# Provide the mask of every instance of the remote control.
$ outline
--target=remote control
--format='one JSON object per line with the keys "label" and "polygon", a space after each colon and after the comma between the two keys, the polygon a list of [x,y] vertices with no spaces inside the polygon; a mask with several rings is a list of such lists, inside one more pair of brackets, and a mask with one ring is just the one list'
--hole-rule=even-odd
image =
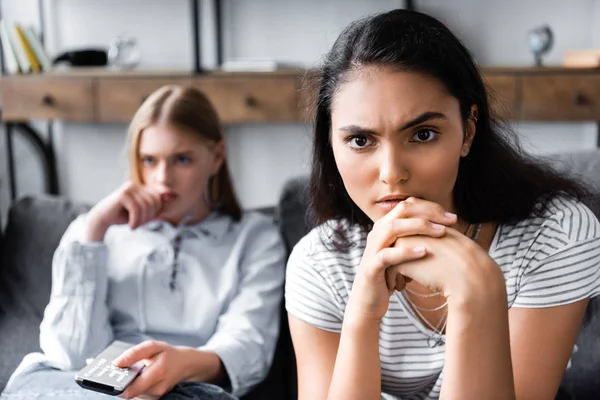
{"label": "remote control", "polygon": [[135,345],[118,340],[113,342],[105,349],[89,364],[76,374],[75,379],[78,385],[83,388],[111,395],[118,395],[123,393],[126,387],[137,377],[144,365],[135,365],[129,368],[121,368],[115,367],[112,363],[118,356]]}

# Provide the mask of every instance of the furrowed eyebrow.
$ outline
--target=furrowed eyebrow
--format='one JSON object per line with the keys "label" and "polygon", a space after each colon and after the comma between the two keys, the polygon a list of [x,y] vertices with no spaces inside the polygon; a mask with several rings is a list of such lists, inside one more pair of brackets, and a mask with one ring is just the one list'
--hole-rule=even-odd
{"label": "furrowed eyebrow", "polygon": [[[435,112],[425,112],[414,119],[408,122],[401,127],[399,131],[403,131],[412,127],[428,121],[434,119],[448,119],[443,113]],[[378,133],[376,131],[356,125],[348,125],[338,129],[342,131],[357,135],[361,134],[364,135],[375,135]]]}
{"label": "furrowed eyebrow", "polygon": [[341,127],[339,130],[347,132],[356,135],[363,134],[367,135],[368,134],[376,134],[376,132],[372,130],[358,126],[359,125],[349,125],[347,126]]}
{"label": "furrowed eyebrow", "polygon": [[400,128],[400,131],[402,131],[430,120],[435,119],[447,119],[447,118],[444,114],[437,112],[425,112],[414,119],[410,121]]}

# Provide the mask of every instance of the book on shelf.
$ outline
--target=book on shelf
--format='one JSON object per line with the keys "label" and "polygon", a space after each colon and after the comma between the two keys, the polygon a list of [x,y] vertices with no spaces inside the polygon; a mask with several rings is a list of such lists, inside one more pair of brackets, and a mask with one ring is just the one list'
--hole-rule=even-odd
{"label": "book on shelf", "polygon": [[19,73],[20,69],[9,35],[9,33],[4,20],[0,20],[0,40],[2,44],[2,48],[3,52],[2,56],[4,60],[6,71],[10,74],[15,74]]}
{"label": "book on shelf", "polygon": [[29,63],[32,72],[41,72],[41,66],[25,34],[23,28],[19,24],[15,24],[15,29],[19,43],[21,45]]}
{"label": "book on shelf", "polygon": [[41,42],[38,37],[35,33],[33,27],[29,26],[30,27],[22,27],[25,37],[29,43],[30,46],[41,67],[42,71],[48,71],[52,69],[52,63],[49,58]]}
{"label": "book on shelf", "polygon": [[52,64],[39,39],[34,32],[33,27],[23,26],[17,23],[8,23],[5,19],[0,22],[0,40],[2,41],[3,53],[7,73],[11,74],[48,71],[52,69]]}
{"label": "book on shelf", "polygon": [[18,64],[21,73],[27,73],[31,71],[31,65],[23,47],[22,46],[18,37],[17,32],[14,25],[4,21],[3,22],[8,39],[8,41],[12,49]]}

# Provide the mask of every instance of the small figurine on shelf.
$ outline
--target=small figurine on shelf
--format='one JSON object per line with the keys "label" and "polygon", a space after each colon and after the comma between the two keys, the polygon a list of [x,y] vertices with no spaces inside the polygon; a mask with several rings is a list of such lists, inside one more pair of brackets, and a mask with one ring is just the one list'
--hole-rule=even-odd
{"label": "small figurine on shelf", "polygon": [[527,38],[529,49],[534,55],[535,59],[535,65],[539,67],[543,66],[542,59],[542,55],[548,53],[552,47],[553,43],[553,33],[548,24],[535,28],[528,32]]}
{"label": "small figurine on shelf", "polygon": [[111,43],[108,52],[108,62],[111,67],[119,69],[133,69],[138,65],[141,59],[141,51],[135,38],[131,37],[117,36]]}

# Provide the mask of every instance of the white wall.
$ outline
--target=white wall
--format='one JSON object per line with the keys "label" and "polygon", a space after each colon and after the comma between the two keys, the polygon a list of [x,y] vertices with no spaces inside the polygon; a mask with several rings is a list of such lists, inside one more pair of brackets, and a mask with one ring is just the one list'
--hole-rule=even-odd
{"label": "white wall", "polygon": [[[558,65],[565,50],[600,46],[600,26],[594,23],[600,15],[599,0],[582,0],[571,2],[560,0],[510,0],[499,2],[488,0],[416,0],[417,7],[444,20],[463,38],[481,65],[531,66],[533,58],[527,51],[525,35],[531,27],[547,22],[553,27],[556,39],[555,46],[546,59],[549,64]],[[347,23],[366,14],[403,6],[403,0],[229,0],[225,2],[224,27],[225,58],[254,57],[268,57],[309,66],[315,66]],[[53,54],[61,50],[93,45],[104,45],[117,35],[123,33],[137,37],[143,53],[142,68],[161,68],[191,70],[193,65],[189,0],[47,0],[48,50]],[[307,172],[310,149],[310,127],[303,124],[251,124],[226,127],[226,135],[232,172],[243,205],[248,208],[275,205],[282,185],[288,178]],[[61,191],[76,200],[94,202],[115,188],[124,176],[125,164],[122,147],[126,125],[57,124],[57,141]],[[525,140],[526,149],[538,153],[591,148],[595,146],[595,124],[554,124],[522,123],[514,126]],[[2,0],[1,4],[4,17],[25,22],[37,22],[37,0]],[[202,59],[206,67],[214,66],[214,36],[210,19],[212,4],[210,0],[203,0]]]}

